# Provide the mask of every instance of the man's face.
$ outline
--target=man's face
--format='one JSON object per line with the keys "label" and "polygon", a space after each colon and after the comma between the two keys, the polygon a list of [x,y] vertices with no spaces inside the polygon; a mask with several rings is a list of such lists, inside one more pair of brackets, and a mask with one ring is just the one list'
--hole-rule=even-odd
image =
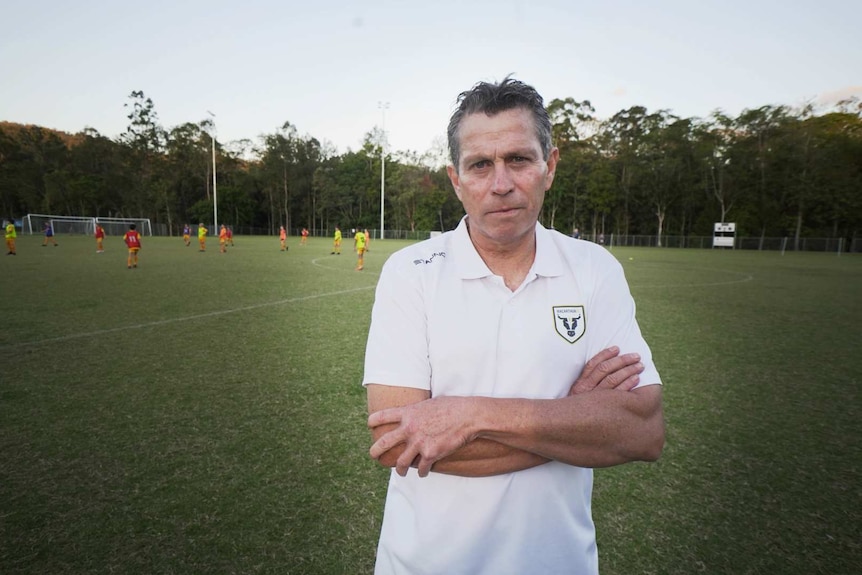
{"label": "man's face", "polygon": [[517,244],[533,233],[545,193],[552,184],[559,153],[555,147],[546,162],[543,157],[530,111],[523,109],[512,109],[489,117],[482,113],[472,114],[463,118],[459,132],[461,154],[457,171],[452,165],[448,169],[448,174],[458,197],[469,217],[471,239],[479,248],[500,249]]}

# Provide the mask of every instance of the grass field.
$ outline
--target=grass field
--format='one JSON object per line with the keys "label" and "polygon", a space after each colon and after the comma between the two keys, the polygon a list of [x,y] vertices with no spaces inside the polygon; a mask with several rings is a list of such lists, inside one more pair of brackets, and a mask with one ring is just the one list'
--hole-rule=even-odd
{"label": "grass field", "polygon": [[[388,473],[366,458],[369,445],[361,374],[373,289],[384,258],[404,242],[372,242],[364,273],[355,272],[349,245],[342,256],[330,256],[330,241],[312,238],[302,249],[293,238],[288,253],[279,252],[277,238],[239,238],[227,254],[219,254],[215,241],[205,254],[175,238],[145,238],[139,269],[127,270],[121,240],[108,237],[106,253],[96,254],[93,239],[59,237],[59,247],[40,247],[42,237],[19,237],[19,255],[0,259],[0,573],[371,573]],[[862,404],[862,258],[821,254],[617,248],[638,304],[638,316],[664,379],[667,446],[661,461],[596,471],[595,508],[602,574],[858,574],[862,559]]]}

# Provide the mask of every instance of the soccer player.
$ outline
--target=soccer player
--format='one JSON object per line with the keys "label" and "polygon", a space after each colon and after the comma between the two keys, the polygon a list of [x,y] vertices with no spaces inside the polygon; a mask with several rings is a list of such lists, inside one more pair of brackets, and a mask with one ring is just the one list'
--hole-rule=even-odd
{"label": "soccer player", "polygon": [[307,244],[307,240],[309,233],[310,232],[306,229],[308,228],[303,228],[301,234],[301,246],[305,246]]}
{"label": "soccer player", "polygon": [[190,238],[191,230],[189,224],[184,224],[183,231],[183,238],[184,242],[187,247],[190,245]]}
{"label": "soccer player", "polygon": [[52,226],[50,222],[46,222],[43,226],[45,237],[42,246],[45,247],[50,241],[55,247],[59,246],[54,238],[54,231]]}
{"label": "soccer player", "polygon": [[103,246],[103,240],[105,236],[105,232],[103,227],[97,223],[95,230],[95,237],[97,245],[97,253],[104,253]]}
{"label": "soccer player", "polygon": [[360,271],[363,270],[364,258],[364,254],[366,247],[366,238],[365,234],[361,231],[357,231],[354,238],[354,248],[358,256],[356,271]]}
{"label": "soccer player", "polygon": [[333,250],[330,255],[334,254],[341,255],[341,251],[342,233],[339,227],[337,225],[335,229]]}
{"label": "soccer player", "polygon": [[124,234],[123,239],[128,248],[127,269],[137,268],[138,262],[138,253],[141,248],[140,234],[137,232],[135,224],[129,224],[129,230]]}
{"label": "soccer player", "polygon": [[232,228],[228,226],[227,229],[227,244],[231,246],[232,248],[234,245]]}
{"label": "soccer player", "polygon": [[10,220],[6,222],[5,231],[5,238],[8,251],[6,255],[16,255],[16,241],[17,235],[14,222]]}
{"label": "soccer player", "polygon": [[365,249],[366,252],[370,250],[369,245],[370,247],[370,235],[367,229],[368,228],[364,229]]}
{"label": "soccer player", "polygon": [[226,225],[222,224],[220,228],[219,235],[219,244],[221,253],[226,253],[227,233]]}
{"label": "soccer player", "polygon": [[286,231],[284,226],[280,226],[280,231],[279,235],[280,241],[280,245],[281,251],[287,251],[286,240]]}
{"label": "soccer player", "polygon": [[206,238],[208,231],[202,222],[199,225],[198,231],[199,251],[204,253],[206,246]]}

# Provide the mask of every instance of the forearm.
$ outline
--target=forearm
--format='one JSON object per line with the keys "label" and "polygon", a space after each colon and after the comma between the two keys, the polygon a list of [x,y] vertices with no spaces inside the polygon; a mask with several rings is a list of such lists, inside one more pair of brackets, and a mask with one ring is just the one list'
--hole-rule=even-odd
{"label": "forearm", "polygon": [[[479,477],[496,475],[528,469],[549,462],[547,458],[488,439],[477,439],[470,442],[453,453],[434,463],[433,472],[468,477]],[[378,462],[385,467],[396,467],[398,459],[405,449],[405,444],[399,444],[389,450],[378,458]]]}
{"label": "forearm", "polygon": [[661,386],[646,386],[629,392],[614,390],[597,390],[591,393],[551,400],[536,400],[477,398],[476,437],[490,440],[552,460],[583,467],[605,467],[638,460],[651,461],[659,458],[664,442],[664,425],[661,407]]}

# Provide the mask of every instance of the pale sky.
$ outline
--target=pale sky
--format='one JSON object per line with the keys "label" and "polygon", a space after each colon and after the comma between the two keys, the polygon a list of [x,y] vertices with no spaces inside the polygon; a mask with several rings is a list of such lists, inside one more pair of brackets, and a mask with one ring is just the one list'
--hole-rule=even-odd
{"label": "pale sky", "polygon": [[535,86],[548,102],[555,97],[591,101],[600,119],[637,104],[653,111],[665,108],[682,117],[704,117],[719,108],[732,115],[768,104],[800,105],[808,101],[832,101],[852,95],[862,97],[862,2],[845,0],[798,1],[794,0],[422,0],[301,0],[152,0],[143,3],[120,0],[0,0],[0,120],[39,125],[74,133],[90,127],[113,139],[128,126],[124,105],[132,91],[141,90],[153,100],[160,123],[168,129],[186,122],[199,122],[214,112],[219,142],[258,137],[290,121],[300,133],[334,144],[340,152],[359,148],[364,134],[384,122],[380,102],[389,102],[384,123],[391,150],[424,152],[442,139],[457,95],[481,80],[500,80],[508,74]]}

